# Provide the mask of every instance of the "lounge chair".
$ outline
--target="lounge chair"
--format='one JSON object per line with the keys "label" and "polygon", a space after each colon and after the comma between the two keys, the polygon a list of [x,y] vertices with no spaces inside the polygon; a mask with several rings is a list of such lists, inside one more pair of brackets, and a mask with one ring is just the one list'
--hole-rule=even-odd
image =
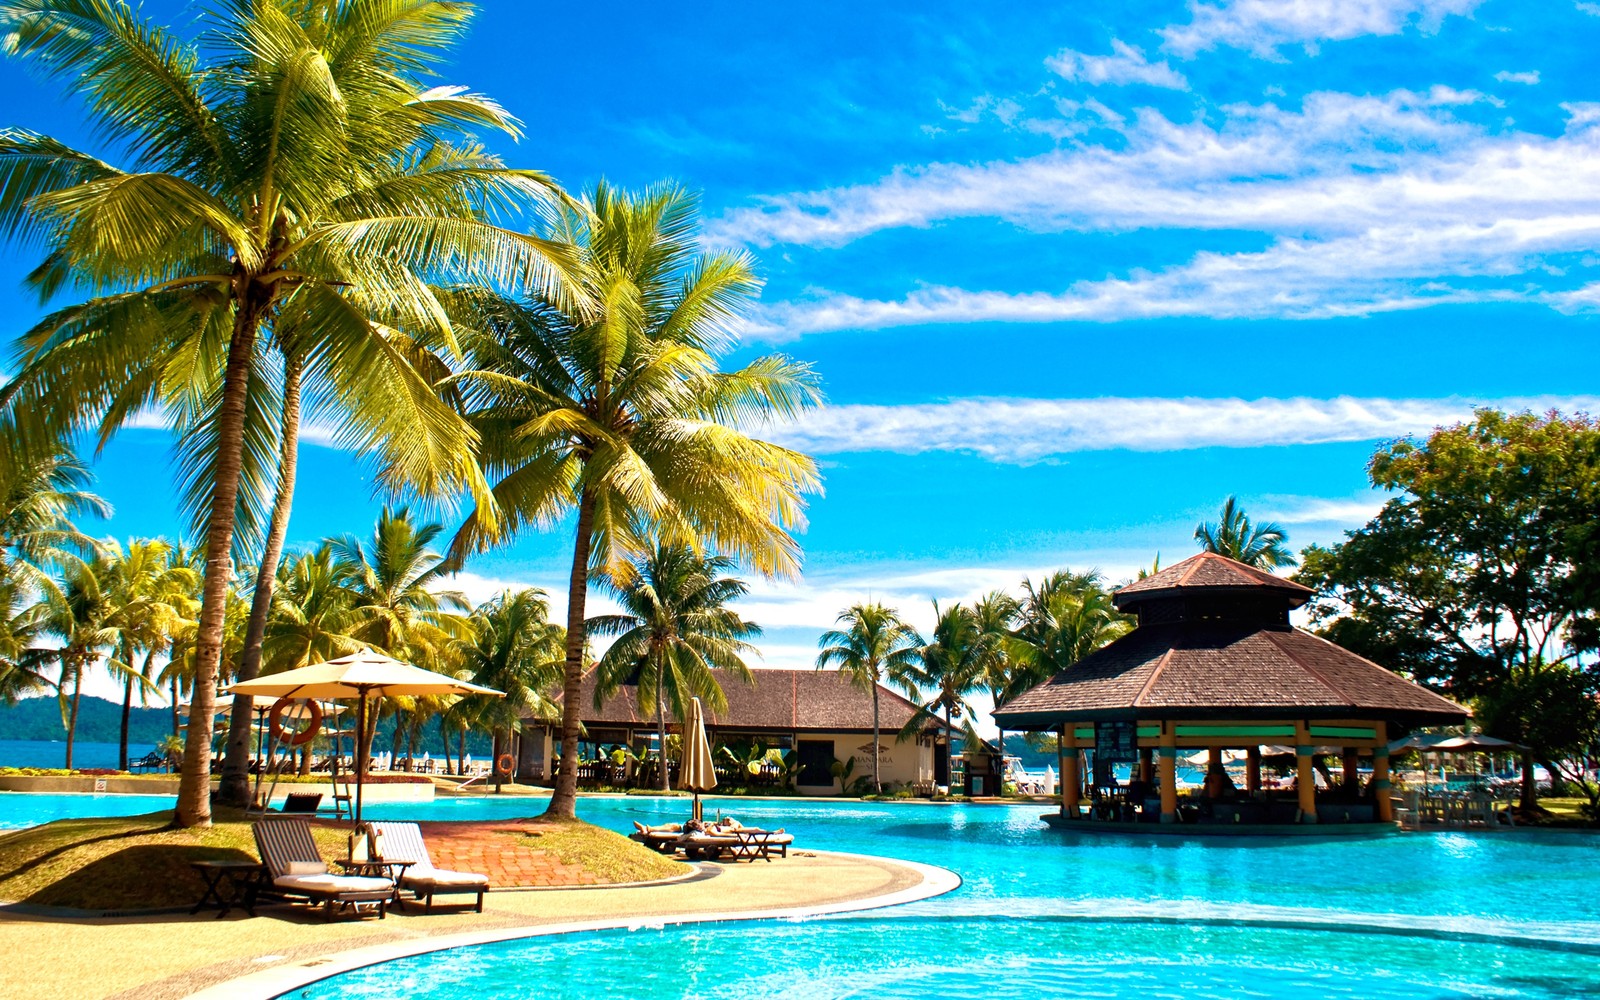
{"label": "lounge chair", "polygon": [[314,814],[317,810],[323,797],[322,793],[289,793],[280,808],[280,813],[289,814]]}
{"label": "lounge chair", "polygon": [[673,853],[684,836],[682,824],[669,824],[658,826],[649,826],[634,820],[636,832],[629,837],[661,853]]}
{"label": "lounge chair", "polygon": [[430,913],[434,895],[461,894],[476,894],[476,911],[482,913],[484,894],[490,887],[487,875],[453,871],[434,867],[417,823],[375,822],[368,825],[381,836],[383,860],[411,862],[400,877],[400,886],[425,902],[425,910]]}
{"label": "lounge chair", "polygon": [[336,908],[353,909],[359,916],[361,903],[376,903],[379,918],[384,919],[386,906],[395,893],[395,883],[385,878],[331,874],[320,854],[306,820],[297,818],[273,818],[254,823],[252,827],[259,853],[266,870],[266,884],[252,893],[246,905],[253,906],[258,895],[325,904],[327,917],[332,918]]}

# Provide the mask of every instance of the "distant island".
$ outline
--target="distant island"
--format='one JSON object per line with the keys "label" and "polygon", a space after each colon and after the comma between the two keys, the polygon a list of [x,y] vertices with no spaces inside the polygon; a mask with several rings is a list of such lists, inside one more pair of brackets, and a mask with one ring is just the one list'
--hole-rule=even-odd
{"label": "distant island", "polygon": [[[0,738],[18,740],[61,741],[66,738],[59,701],[51,695],[24,699],[13,705],[0,704]],[[81,741],[114,743],[120,741],[121,703],[86,695],[81,701],[76,738]],[[136,707],[131,709],[129,738],[132,744],[154,744],[171,733],[171,712],[167,707]]]}

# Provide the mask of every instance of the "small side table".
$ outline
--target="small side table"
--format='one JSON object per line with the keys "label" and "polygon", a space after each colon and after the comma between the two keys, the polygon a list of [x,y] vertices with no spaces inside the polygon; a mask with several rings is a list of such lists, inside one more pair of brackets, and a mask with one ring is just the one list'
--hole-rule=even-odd
{"label": "small side table", "polygon": [[406,869],[416,863],[408,860],[377,860],[357,861],[345,859],[340,859],[335,862],[349,874],[363,876],[389,878],[394,884],[392,901],[398,911],[405,912],[400,893],[400,884]]}
{"label": "small side table", "polygon": [[[235,906],[241,907],[254,917],[255,887],[264,868],[259,862],[240,860],[207,860],[190,862],[191,866],[204,882],[205,890],[200,899],[189,912],[193,915],[210,905],[218,908],[218,919],[224,917]],[[224,883],[228,892],[223,892]]]}

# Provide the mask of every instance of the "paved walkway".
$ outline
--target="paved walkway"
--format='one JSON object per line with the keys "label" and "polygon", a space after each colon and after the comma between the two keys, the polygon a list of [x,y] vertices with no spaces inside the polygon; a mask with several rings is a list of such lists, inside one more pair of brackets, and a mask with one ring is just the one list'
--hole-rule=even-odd
{"label": "paved walkway", "polygon": [[548,851],[529,848],[520,838],[545,828],[537,822],[452,822],[420,822],[423,837],[435,867],[448,870],[485,873],[496,887],[515,888],[599,885],[595,875],[580,866],[565,864],[550,856]]}
{"label": "paved walkway", "polygon": [[[255,919],[237,910],[221,921],[210,913],[118,918],[10,918],[0,914],[0,945],[9,957],[0,967],[0,997],[11,1000],[177,1000],[208,988],[231,1000],[271,996],[303,980],[342,968],[338,953],[375,946],[399,950],[427,950],[432,939],[455,945],[464,934],[515,936],[547,926],[589,921],[670,921],[860,908],[888,898],[933,894],[955,886],[924,870],[889,860],[800,851],[770,864],[735,863],[706,866],[716,877],[658,885],[490,892],[482,915],[469,910],[393,913],[384,921],[343,919],[330,922],[300,906],[263,906]],[[278,978],[272,988],[229,981],[253,974]]]}

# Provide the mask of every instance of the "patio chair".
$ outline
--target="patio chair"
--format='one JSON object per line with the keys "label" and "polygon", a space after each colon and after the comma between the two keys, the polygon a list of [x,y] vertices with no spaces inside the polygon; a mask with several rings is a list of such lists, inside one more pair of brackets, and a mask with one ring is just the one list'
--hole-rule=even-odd
{"label": "patio chair", "polygon": [[253,906],[257,895],[267,895],[288,900],[303,900],[313,905],[324,903],[327,917],[331,919],[336,909],[353,909],[359,916],[361,903],[376,903],[379,918],[384,919],[386,906],[395,893],[395,883],[385,878],[331,874],[320,854],[306,820],[297,818],[275,818],[252,823],[252,830],[265,870],[265,884],[252,892],[246,905]]}
{"label": "patio chair", "polygon": [[317,810],[323,797],[322,793],[289,793],[280,808],[280,813],[289,814],[314,814]]}
{"label": "patio chair", "polygon": [[434,895],[476,894],[476,911],[482,913],[484,896],[490,887],[488,877],[482,874],[453,871],[434,867],[417,823],[400,822],[373,822],[368,825],[381,836],[383,860],[410,861],[410,866],[401,874],[400,887],[411,892],[425,903],[425,911],[430,913]]}

